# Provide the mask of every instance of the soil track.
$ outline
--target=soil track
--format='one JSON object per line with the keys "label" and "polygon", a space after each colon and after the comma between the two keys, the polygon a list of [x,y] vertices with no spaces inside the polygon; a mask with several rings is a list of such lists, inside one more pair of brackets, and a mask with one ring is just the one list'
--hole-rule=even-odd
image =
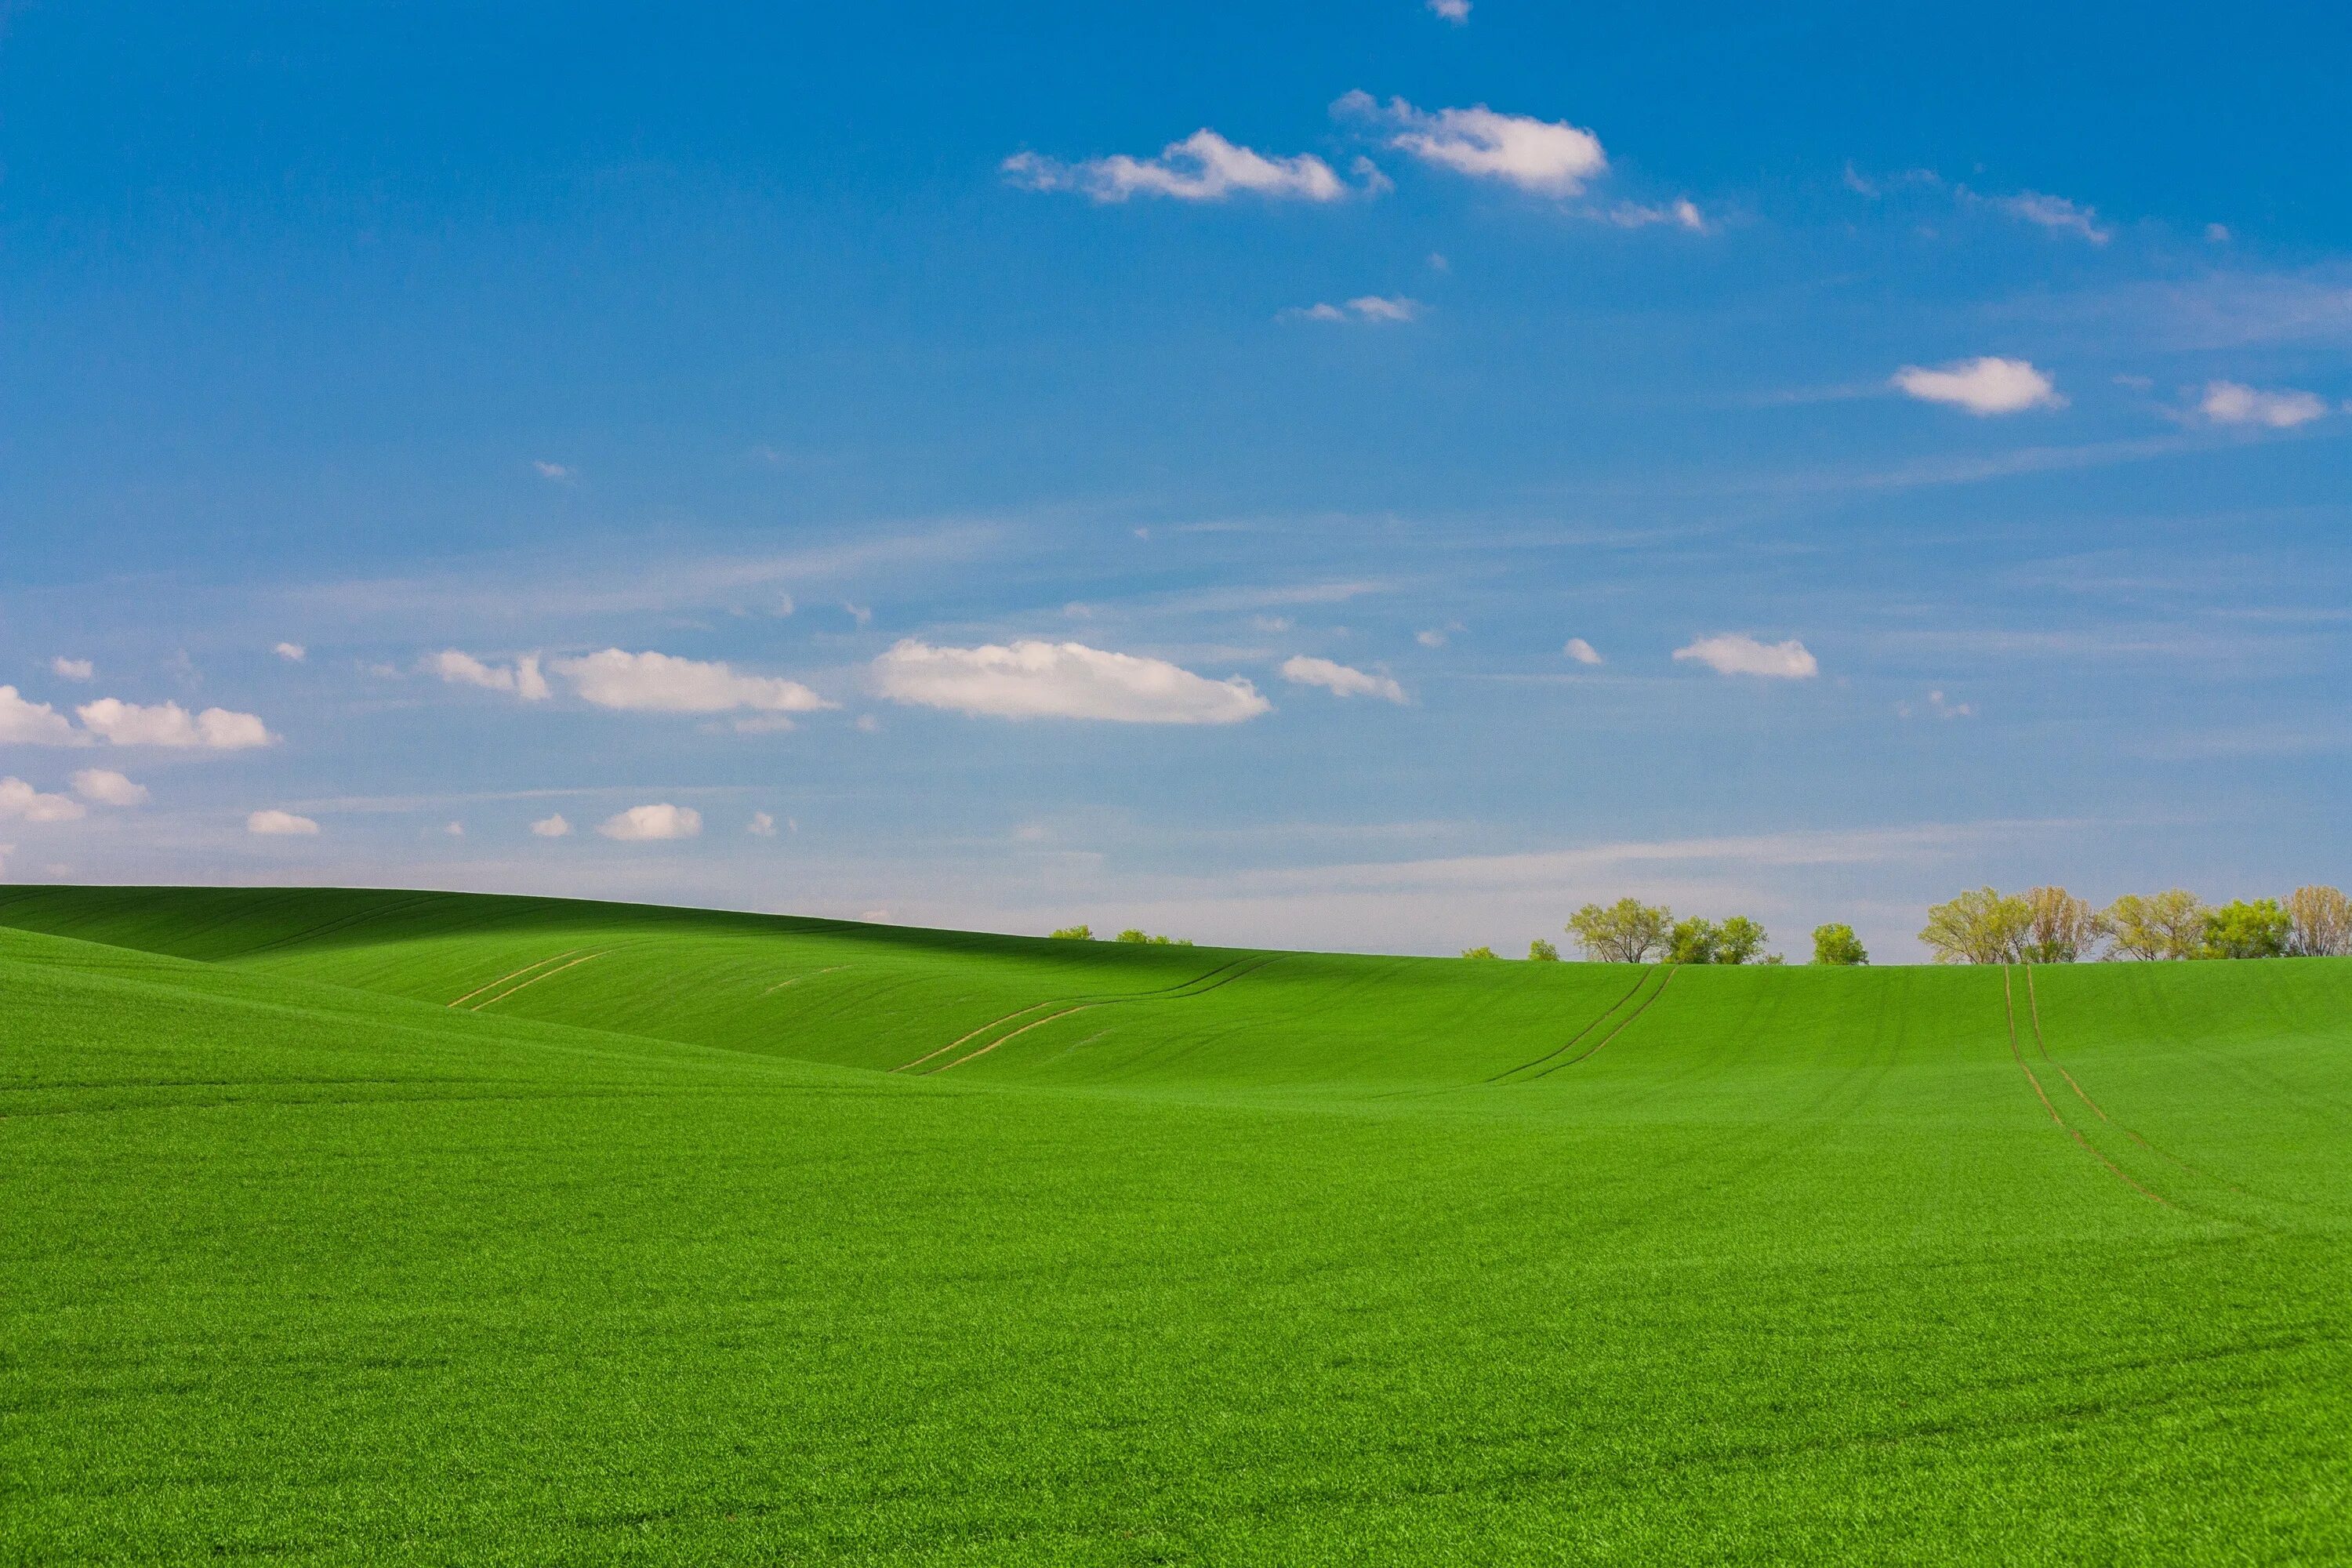
{"label": "soil track", "polygon": [[2179,1206],[2135,1180],[2090,1142],[2082,1131],[2066,1121],[2046,1092],[2039,1077],[2035,1075],[2020,1048],[2015,1026],[2012,980],[2010,964],[2002,964],[2004,1009],[2008,1040],[2012,1058],[2055,1123],[2117,1180],[2151,1201],[2167,1207]]}

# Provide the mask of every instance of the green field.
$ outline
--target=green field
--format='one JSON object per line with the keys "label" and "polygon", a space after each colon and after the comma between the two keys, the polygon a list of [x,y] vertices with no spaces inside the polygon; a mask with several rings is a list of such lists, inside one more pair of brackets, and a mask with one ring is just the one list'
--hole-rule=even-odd
{"label": "green field", "polygon": [[1849,971],[1490,963],[1056,942],[626,906],[440,894],[0,888],[0,1562],[1378,1563],[2344,1561],[2352,1549],[2352,960]]}

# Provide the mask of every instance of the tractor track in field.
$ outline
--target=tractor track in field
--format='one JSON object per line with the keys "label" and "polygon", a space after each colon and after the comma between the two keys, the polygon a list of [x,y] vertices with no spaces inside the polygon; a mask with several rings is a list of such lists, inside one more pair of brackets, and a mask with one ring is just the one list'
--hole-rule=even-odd
{"label": "tractor track in field", "polygon": [[824,974],[841,971],[851,966],[844,964],[831,966],[804,974],[793,976],[768,987],[760,994],[762,998],[775,992],[797,984],[802,980],[814,978]]}
{"label": "tractor track in field", "polygon": [[543,966],[582,952],[582,948],[575,947],[548,957],[543,957],[476,988],[445,1005],[451,1008],[457,1008],[474,998]]}
{"label": "tractor track in field", "polygon": [[1627,991],[1617,998],[1561,1045],[1534,1059],[1506,1069],[1484,1081],[1496,1083],[1549,1061],[1571,1048],[1604,1023],[1630,1000],[1650,980],[1649,973],[1645,970]]}
{"label": "tractor track in field", "polygon": [[2024,968],[2029,1002],[2029,1018],[2039,1055],[2064,1079],[2069,1088],[2101,1121],[2116,1129],[2142,1148],[2194,1176],[2214,1182],[2242,1195],[2252,1195],[2230,1183],[2205,1171],[2150,1142],[2132,1127],[2114,1120],[2079,1084],[2069,1070],[2049,1052],[2040,1018],[2032,963],[2025,963]]}
{"label": "tractor track in field", "polygon": [[1669,963],[1661,968],[1664,977],[1656,989],[1606,1035],[1581,1053],[1517,1081],[1523,1083],[1535,1080],[1590,1059],[1639,1020],[1663,995],[1681,965]]}
{"label": "tractor track in field", "polygon": [[581,956],[542,971],[499,994],[486,998],[466,1010],[478,1013],[489,1005],[507,1000],[522,990],[543,980],[606,954],[612,950],[606,949],[584,953]]}
{"label": "tractor track in field", "polygon": [[1092,1008],[1144,1002],[1190,999],[1212,992],[1280,962],[1286,954],[1267,956],[1249,955],[1230,961],[1189,980],[1152,991],[1087,997],[1064,997],[1034,1004],[983,1025],[954,1041],[890,1070],[895,1073],[906,1073],[1027,1015],[1050,1007],[1062,1008],[1047,1016],[1034,1019],[971,1052],[927,1070],[919,1076],[933,1076],[985,1055],[1013,1038],[1045,1024]]}
{"label": "tractor track in field", "polygon": [[2008,1041],[2012,1058],[2055,1123],[2117,1180],[2148,1200],[2167,1207],[2179,1207],[2177,1204],[2147,1187],[2126,1173],[2088,1140],[2081,1131],[2066,1121],[2021,1050],[2017,1036],[2011,965],[2002,964],[2004,1011]]}

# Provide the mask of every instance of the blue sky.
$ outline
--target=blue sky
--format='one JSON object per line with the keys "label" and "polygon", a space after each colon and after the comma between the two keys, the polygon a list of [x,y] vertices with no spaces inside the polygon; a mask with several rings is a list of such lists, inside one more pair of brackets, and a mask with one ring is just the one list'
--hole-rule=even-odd
{"label": "blue sky", "polygon": [[1885,958],[1909,958],[1924,903],[1972,884],[2063,881],[2095,899],[2183,883],[2218,899],[2346,879],[2352,626],[2352,214],[2338,72],[2352,26],[2334,7],[1969,7],[1937,19],[1850,5],[1759,24],[1748,7],[1381,4],[1204,8],[15,5],[0,48],[0,874],[16,880],[332,881],[582,893],[1037,931],[1077,919],[1219,940],[1415,952],[1521,948],[1586,900],[1635,892],[1696,913],[1755,913],[1796,956],[1814,922],[1850,919]]}

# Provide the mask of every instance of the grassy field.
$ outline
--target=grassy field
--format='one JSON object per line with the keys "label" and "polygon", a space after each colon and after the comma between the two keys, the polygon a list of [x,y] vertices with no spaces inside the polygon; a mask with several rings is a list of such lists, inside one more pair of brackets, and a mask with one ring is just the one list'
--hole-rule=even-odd
{"label": "grassy field", "polygon": [[0,907],[0,1562],[810,1563],[2324,1562],[2352,1558],[2352,963],[2334,960],[2022,969],[1632,969],[1077,944],[626,906],[394,892],[11,889]]}

